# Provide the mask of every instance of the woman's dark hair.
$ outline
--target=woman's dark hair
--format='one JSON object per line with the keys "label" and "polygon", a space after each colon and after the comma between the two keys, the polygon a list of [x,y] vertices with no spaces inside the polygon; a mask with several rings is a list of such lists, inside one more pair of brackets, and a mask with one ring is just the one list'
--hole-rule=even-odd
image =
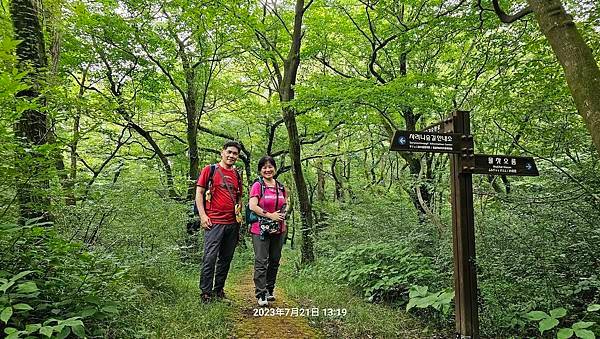
{"label": "woman's dark hair", "polygon": [[270,163],[274,168],[277,168],[275,160],[270,156],[263,156],[258,162],[258,173],[260,174],[262,168],[266,163]]}

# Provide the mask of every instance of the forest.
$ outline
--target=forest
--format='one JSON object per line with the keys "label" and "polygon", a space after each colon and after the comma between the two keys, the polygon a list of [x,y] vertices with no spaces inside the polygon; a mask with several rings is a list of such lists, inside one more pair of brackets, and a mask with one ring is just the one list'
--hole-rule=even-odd
{"label": "forest", "polygon": [[[598,0],[167,0],[0,0],[0,338],[242,338],[246,337],[387,338],[456,338],[450,156],[443,153],[389,151],[395,131],[419,131],[460,111],[469,111],[475,153],[533,157],[540,176],[472,175],[477,287],[476,298],[480,338],[594,338],[600,334],[600,7]],[[277,161],[276,176],[289,192],[291,207],[277,284],[277,309],[317,310],[299,315],[257,313],[252,276],[254,254],[248,228],[243,224],[227,282],[228,302],[201,303],[198,281],[203,252],[203,230],[191,227],[199,218],[193,211],[197,180],[202,167],[219,162],[223,143],[233,140],[242,145],[236,167],[243,183],[244,203],[257,176],[257,160],[267,154]]]}

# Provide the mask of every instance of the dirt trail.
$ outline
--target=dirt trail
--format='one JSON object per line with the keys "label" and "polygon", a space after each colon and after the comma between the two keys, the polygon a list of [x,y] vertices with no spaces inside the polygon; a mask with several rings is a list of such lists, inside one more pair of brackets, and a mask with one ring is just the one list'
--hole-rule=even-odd
{"label": "dirt trail", "polygon": [[[266,307],[262,308],[258,306],[254,293],[254,286],[252,274],[252,267],[242,275],[240,282],[236,283],[232,295],[234,301],[239,310],[238,318],[234,329],[234,333],[231,338],[324,338],[324,336],[316,330],[310,327],[308,320],[310,318],[305,315],[291,316],[291,310],[299,307],[288,299],[281,289],[276,287],[275,294],[276,300],[272,302]],[[279,309],[283,314],[274,314]],[[287,317],[284,312],[288,312]]]}

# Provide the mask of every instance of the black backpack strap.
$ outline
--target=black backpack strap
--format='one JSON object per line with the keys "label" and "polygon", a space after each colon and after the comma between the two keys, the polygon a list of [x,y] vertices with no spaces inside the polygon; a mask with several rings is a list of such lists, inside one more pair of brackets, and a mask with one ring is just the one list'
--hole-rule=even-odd
{"label": "black backpack strap", "polygon": [[277,181],[276,180],[275,190],[276,198],[275,211],[278,212],[279,210],[279,204],[278,206],[279,200],[279,194]]}
{"label": "black backpack strap", "polygon": [[266,187],[264,181],[262,177],[260,177],[259,176],[258,181],[260,184],[260,188],[261,188],[259,197],[258,198],[258,202],[260,202],[260,200],[264,195],[264,194]]}
{"label": "black backpack strap", "polygon": [[210,188],[212,185],[214,175],[216,168],[217,165],[215,164],[211,164],[209,170],[209,176],[207,184],[207,189],[211,189]]}

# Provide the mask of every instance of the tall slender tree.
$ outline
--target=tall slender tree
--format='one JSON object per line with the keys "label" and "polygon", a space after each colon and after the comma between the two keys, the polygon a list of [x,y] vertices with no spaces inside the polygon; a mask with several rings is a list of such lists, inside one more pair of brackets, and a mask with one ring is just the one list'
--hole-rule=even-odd
{"label": "tall slender tree", "polygon": [[21,41],[16,50],[20,70],[28,72],[26,79],[28,88],[17,93],[18,97],[36,104],[30,108],[24,110],[15,127],[15,134],[21,146],[20,155],[20,166],[24,166],[21,173],[25,173],[23,177],[17,179],[17,191],[20,208],[21,222],[35,218],[50,219],[49,211],[49,199],[44,196],[49,185],[49,180],[47,174],[48,163],[46,157],[39,150],[39,146],[46,144],[48,140],[47,116],[43,109],[38,108],[44,105],[44,100],[41,94],[44,76],[47,66],[47,60],[42,29],[37,8],[32,0],[13,0],[10,5],[10,12],[12,20],[15,38]]}
{"label": "tall slender tree", "polygon": [[287,58],[284,62],[284,70],[282,79],[279,88],[280,99],[283,104],[283,115],[288,134],[289,150],[292,163],[292,169],[300,206],[302,229],[302,263],[309,263],[314,261],[313,241],[312,237],[313,231],[313,222],[312,207],[309,200],[309,196],[306,183],[302,169],[300,141],[296,121],[296,110],[287,104],[293,100],[295,95],[294,88],[300,63],[300,48],[303,35],[302,28],[303,17],[306,11],[311,4],[312,0],[305,6],[303,0],[296,0],[295,12],[291,46]]}

